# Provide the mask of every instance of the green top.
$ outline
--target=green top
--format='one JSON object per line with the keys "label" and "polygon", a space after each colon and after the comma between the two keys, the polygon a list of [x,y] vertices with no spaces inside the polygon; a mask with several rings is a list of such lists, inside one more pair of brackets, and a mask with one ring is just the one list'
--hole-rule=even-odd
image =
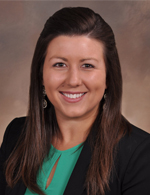
{"label": "green top", "polygon": [[[63,195],[65,189],[72,172],[76,163],[81,152],[83,147],[82,143],[70,149],[69,149],[61,151],[62,150],[58,150],[51,145],[51,147],[50,151],[48,155],[44,160],[42,167],[43,168],[39,170],[37,177],[37,183],[44,192],[47,195]],[[54,175],[50,184],[46,190],[46,186],[47,180],[53,167],[57,160],[58,160],[58,162]],[[31,192],[28,188],[27,189],[24,195],[35,195],[36,193]],[[59,157],[59,161],[58,159]]]}

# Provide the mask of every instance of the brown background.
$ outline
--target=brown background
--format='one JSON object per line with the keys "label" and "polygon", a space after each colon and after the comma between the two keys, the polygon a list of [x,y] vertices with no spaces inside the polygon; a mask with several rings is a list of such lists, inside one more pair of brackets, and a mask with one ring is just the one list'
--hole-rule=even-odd
{"label": "brown background", "polygon": [[60,8],[67,6],[82,6],[89,7],[100,14],[110,25],[113,29],[116,37],[117,46],[120,58],[124,83],[123,86],[123,98],[122,111],[126,118],[132,123],[149,132],[150,132],[150,70],[150,2],[146,1],[104,1],[106,2],[100,1],[55,1],[44,2],[38,1],[1,1],[0,4],[0,93],[0,143],[1,143],[4,131],[9,122],[15,117],[26,115],[28,103],[28,94],[30,71],[30,66],[36,42],[47,18]]}

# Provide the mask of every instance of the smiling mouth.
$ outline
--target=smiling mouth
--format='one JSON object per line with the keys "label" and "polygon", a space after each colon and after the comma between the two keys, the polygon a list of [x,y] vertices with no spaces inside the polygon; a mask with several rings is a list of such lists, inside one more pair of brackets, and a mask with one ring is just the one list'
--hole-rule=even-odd
{"label": "smiling mouth", "polygon": [[74,99],[82,97],[86,92],[84,93],[79,93],[75,94],[67,93],[59,92],[66,97],[71,98],[69,99]]}

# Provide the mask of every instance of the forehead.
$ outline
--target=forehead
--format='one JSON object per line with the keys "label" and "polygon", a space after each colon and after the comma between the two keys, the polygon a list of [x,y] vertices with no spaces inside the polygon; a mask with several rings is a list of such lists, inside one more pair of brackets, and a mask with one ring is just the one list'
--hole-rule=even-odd
{"label": "forehead", "polygon": [[47,55],[56,55],[56,54],[72,56],[81,56],[81,58],[84,54],[87,57],[102,57],[104,52],[104,48],[103,44],[99,41],[95,39],[84,35],[76,36],[77,35],[71,36],[66,36],[62,35],[53,39],[49,44],[47,48]]}

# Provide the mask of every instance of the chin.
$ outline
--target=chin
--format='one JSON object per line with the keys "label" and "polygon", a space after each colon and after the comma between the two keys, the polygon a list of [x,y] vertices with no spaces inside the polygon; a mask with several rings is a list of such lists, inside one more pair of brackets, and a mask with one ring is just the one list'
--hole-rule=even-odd
{"label": "chin", "polygon": [[66,113],[66,117],[71,118],[69,119],[74,118],[79,118],[83,117],[83,114],[80,112],[81,113],[75,112],[71,113]]}

